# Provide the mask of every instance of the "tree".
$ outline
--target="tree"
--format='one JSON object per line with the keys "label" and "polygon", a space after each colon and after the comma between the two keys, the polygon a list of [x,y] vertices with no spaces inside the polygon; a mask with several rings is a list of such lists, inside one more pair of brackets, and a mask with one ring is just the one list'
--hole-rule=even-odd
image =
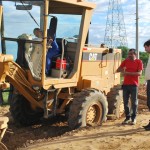
{"label": "tree", "polygon": [[[148,61],[148,57],[149,57],[148,53],[144,52],[139,52],[140,59],[142,60],[144,67],[145,68]],[[124,46],[120,46],[117,48],[122,50],[122,60],[126,59],[127,57],[129,48]]]}
{"label": "tree", "polygon": [[148,61],[148,57],[149,57],[148,53],[144,52],[139,52],[140,59],[142,60],[144,66],[145,68]]}
{"label": "tree", "polygon": [[125,60],[123,59],[127,58],[129,48],[124,46],[120,46],[117,48],[122,50],[122,59]]}

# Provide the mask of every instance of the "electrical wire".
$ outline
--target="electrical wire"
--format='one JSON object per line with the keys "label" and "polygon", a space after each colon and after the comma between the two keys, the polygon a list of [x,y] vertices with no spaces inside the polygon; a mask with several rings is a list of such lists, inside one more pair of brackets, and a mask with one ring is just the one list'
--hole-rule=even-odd
{"label": "electrical wire", "polygon": [[23,1],[20,0],[20,1],[30,16],[38,26],[39,26],[39,25],[35,19],[30,12],[30,11],[27,10],[23,2]]}

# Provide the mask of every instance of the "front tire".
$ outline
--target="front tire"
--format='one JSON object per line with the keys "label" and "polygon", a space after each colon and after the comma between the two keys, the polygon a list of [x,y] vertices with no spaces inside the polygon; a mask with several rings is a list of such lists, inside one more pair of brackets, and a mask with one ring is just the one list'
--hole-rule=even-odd
{"label": "front tire", "polygon": [[0,143],[0,150],[8,150],[6,146],[1,142]]}
{"label": "front tire", "polygon": [[69,115],[68,124],[71,129],[73,129],[81,127],[90,126],[94,126],[101,125],[103,121],[105,121],[107,120],[108,106],[105,96],[102,93],[92,89],[88,90],[84,90],[79,93],[75,94],[75,96],[72,103],[70,108]]}
{"label": "front tire", "polygon": [[41,109],[37,110],[33,110],[30,105],[30,104],[25,98],[25,97],[19,94],[14,94],[12,100],[10,104],[10,111],[15,122],[16,123],[22,126],[27,126],[32,125],[38,122],[39,122],[40,119],[43,115],[43,111]]}

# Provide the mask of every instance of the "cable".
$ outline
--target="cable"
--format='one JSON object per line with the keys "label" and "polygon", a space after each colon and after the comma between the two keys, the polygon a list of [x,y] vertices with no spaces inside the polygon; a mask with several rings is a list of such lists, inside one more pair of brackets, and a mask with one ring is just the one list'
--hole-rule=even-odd
{"label": "cable", "polygon": [[38,26],[39,26],[39,25],[32,15],[26,8],[23,2],[23,1],[20,0],[20,1],[30,16]]}

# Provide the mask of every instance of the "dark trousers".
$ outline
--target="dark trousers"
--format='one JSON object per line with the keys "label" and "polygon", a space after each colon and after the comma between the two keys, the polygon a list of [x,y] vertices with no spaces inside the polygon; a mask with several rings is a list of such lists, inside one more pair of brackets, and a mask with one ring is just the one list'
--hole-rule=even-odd
{"label": "dark trousers", "polygon": [[147,83],[147,105],[150,111],[150,80],[148,80]]}
{"label": "dark trousers", "polygon": [[51,68],[51,61],[52,57],[57,56],[55,55],[59,54],[59,51],[50,50],[47,52],[46,59],[46,74],[48,75]]}
{"label": "dark trousers", "polygon": [[[133,121],[136,117],[138,106],[138,101],[137,97],[138,91],[138,87],[135,85],[123,85],[123,95],[124,107],[126,118],[126,119],[130,119],[130,117]],[[131,100],[131,109],[129,106],[129,97]]]}

